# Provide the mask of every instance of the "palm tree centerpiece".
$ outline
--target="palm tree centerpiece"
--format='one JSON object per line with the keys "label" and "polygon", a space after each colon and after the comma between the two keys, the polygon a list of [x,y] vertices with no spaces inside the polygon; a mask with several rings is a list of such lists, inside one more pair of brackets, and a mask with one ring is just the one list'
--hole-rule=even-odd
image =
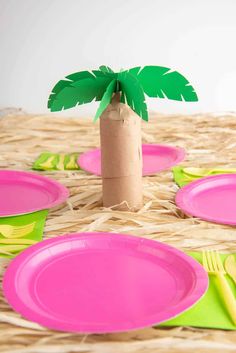
{"label": "palm tree centerpiece", "polygon": [[100,119],[101,163],[103,194],[103,206],[119,209],[138,210],[142,205],[143,200],[142,191],[142,165],[141,132],[141,120],[148,121],[148,113],[144,95],[155,98],[165,98],[180,101],[198,101],[197,94],[186,78],[176,71],[172,71],[168,68],[159,66],[136,67],[126,70],[115,72],[107,66],[100,66],[99,70],[77,72],[69,75],[55,85],[49,97],[48,108],[53,112],[71,108],[76,106],[94,101],[100,101],[94,120]]}

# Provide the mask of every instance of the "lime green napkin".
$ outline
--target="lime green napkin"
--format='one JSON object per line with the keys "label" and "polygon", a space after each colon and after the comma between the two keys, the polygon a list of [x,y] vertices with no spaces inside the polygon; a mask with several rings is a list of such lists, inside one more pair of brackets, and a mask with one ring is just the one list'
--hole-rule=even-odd
{"label": "lime green napkin", "polygon": [[[198,303],[188,310],[175,318],[164,323],[160,326],[189,326],[206,328],[210,328],[232,330],[236,330],[236,326],[232,323],[228,313],[224,306],[223,302],[219,294],[218,290],[216,277],[213,275],[209,275],[209,287],[207,293],[202,297]],[[196,259],[200,264],[202,259],[202,254],[196,252],[194,253],[189,253],[189,255]],[[231,287],[236,299],[236,286],[228,275],[226,277]],[[220,254],[223,262],[228,255]]]}
{"label": "lime green napkin", "polygon": [[26,248],[34,243],[42,240],[43,231],[45,222],[48,212],[48,210],[43,210],[32,213],[23,215],[7,217],[0,217],[0,257],[12,258],[22,251]]}
{"label": "lime green napkin", "polygon": [[37,158],[33,165],[32,169],[37,170],[76,170],[80,169],[79,165],[78,165],[77,161],[79,154],[77,153],[64,154],[62,153],[56,153],[44,152]]}

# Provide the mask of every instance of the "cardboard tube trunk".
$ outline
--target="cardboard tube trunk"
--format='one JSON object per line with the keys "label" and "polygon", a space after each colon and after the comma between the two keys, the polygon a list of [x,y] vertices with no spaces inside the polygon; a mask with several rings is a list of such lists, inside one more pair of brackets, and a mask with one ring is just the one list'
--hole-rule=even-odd
{"label": "cardboard tube trunk", "polygon": [[112,207],[119,210],[130,210],[134,211],[140,209],[143,203],[142,186],[142,156],[141,133],[141,119],[129,106],[119,102],[119,96],[116,94],[113,98],[111,103],[103,113],[100,118],[101,163],[103,195],[103,207]]}

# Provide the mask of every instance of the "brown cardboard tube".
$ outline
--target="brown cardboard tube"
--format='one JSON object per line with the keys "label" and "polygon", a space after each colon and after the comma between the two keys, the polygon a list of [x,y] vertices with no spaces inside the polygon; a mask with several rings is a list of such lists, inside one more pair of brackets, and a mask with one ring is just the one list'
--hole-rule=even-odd
{"label": "brown cardboard tube", "polygon": [[110,104],[100,118],[101,161],[103,192],[103,206],[108,207],[115,206],[116,209],[123,209],[137,210],[141,208],[143,203],[142,186],[142,161],[141,138],[141,118],[128,106],[117,101],[117,96]]}

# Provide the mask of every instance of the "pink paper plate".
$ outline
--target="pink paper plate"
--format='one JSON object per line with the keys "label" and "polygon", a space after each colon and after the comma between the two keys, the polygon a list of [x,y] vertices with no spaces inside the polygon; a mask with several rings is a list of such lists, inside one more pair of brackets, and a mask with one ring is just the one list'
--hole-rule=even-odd
{"label": "pink paper plate", "polygon": [[[164,170],[168,169],[181,162],[185,157],[185,150],[182,148],[169,146],[165,145],[149,144],[142,144],[143,162],[143,175],[150,175],[155,174]],[[91,150],[80,155],[78,159],[78,163],[80,167],[86,171],[96,175],[101,175],[101,151],[98,147],[98,149]]]}
{"label": "pink paper plate", "polygon": [[49,328],[58,330],[85,333],[98,333],[124,331],[141,328],[160,323],[176,316],[196,303],[206,291],[208,286],[208,277],[204,270],[195,260],[174,248],[159,242],[128,235],[105,233],[82,233],[80,234],[70,234],[43,241],[27,249],[15,258],[10,264],[5,274],[3,284],[4,295],[11,306],[26,318]]}
{"label": "pink paper plate", "polygon": [[0,170],[0,217],[10,216],[31,213],[39,210],[48,209],[65,201],[69,194],[68,190],[58,182],[49,178],[35,173],[12,170]]}
{"label": "pink paper plate", "polygon": [[176,196],[176,205],[187,214],[209,221],[223,224],[236,225],[236,174],[223,174],[219,175],[205,177],[192,182],[179,190]]}

